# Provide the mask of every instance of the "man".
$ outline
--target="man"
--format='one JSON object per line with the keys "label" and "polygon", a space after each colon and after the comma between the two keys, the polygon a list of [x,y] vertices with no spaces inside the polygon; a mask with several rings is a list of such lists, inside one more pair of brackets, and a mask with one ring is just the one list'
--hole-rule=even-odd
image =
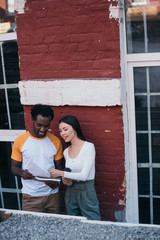
{"label": "man", "polygon": [[31,110],[31,115],[33,123],[33,128],[20,136],[16,139],[13,145],[11,158],[12,160],[12,164],[11,169],[13,174],[17,176],[21,176],[22,182],[22,209],[26,211],[42,212],[53,213],[59,213],[59,199],[58,184],[55,182],[45,182],[34,180],[34,176],[33,165],[35,170],[39,169],[48,173],[48,170],[52,168],[62,169],[63,155],[63,151],[61,141],[57,137],[50,133],[48,131],[50,127],[50,123],[54,117],[54,113],[50,106],[38,104],[33,106]]}

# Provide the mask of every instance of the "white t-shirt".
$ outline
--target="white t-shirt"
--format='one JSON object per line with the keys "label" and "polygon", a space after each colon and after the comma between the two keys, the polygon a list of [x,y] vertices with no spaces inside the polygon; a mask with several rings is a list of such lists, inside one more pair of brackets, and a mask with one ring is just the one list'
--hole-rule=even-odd
{"label": "white t-shirt", "polygon": [[69,147],[64,150],[64,154],[65,160],[66,161],[65,166],[66,168],[70,168],[72,172],[64,172],[64,177],[70,179],[80,181],[93,180],[95,177],[95,149],[94,144],[86,141],[85,142],[80,151],[77,157],[72,159],[72,158],[69,157],[68,152]]}
{"label": "white t-shirt", "polygon": [[[28,131],[20,136],[16,139],[13,145],[11,158],[16,161],[21,162],[22,162],[22,169],[26,169],[30,172],[31,171],[30,167],[32,162],[40,168],[44,170],[47,173],[49,169],[55,168],[55,166],[54,161],[59,160],[64,157],[63,156],[63,150],[62,145],[60,139],[52,134],[47,132],[46,136],[42,138],[37,138],[32,136]],[[32,196],[45,196],[58,192],[58,188],[54,189],[52,189],[44,183],[39,181],[31,180],[24,180],[22,177],[22,193],[24,193],[28,194]]]}

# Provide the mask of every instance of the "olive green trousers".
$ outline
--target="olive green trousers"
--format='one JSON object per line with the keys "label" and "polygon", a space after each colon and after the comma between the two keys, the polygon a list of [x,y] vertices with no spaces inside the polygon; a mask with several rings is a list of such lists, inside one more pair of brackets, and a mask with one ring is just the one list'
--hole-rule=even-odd
{"label": "olive green trousers", "polygon": [[87,181],[73,181],[73,184],[70,186],[68,186],[65,195],[65,201],[67,213],[69,215],[79,216],[83,216],[90,220],[101,220],[101,218],[99,210],[99,204],[96,193],[94,184],[94,180],[89,180]]}

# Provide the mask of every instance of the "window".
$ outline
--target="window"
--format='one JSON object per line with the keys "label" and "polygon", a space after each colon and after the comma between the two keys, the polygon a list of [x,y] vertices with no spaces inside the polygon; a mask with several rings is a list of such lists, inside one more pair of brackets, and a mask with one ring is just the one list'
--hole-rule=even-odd
{"label": "window", "polygon": [[128,53],[147,53],[160,52],[160,14],[159,1],[147,1],[147,2],[139,0],[137,0],[132,2],[128,1],[127,0],[126,9],[126,25],[127,45],[127,49]]}
{"label": "window", "polygon": [[131,188],[130,195],[130,206],[133,210],[129,212],[130,221],[145,223],[160,224],[159,216],[160,196],[159,179],[160,181],[160,159],[159,155],[160,133],[160,82],[159,78],[160,66],[160,2],[148,0],[146,2],[141,0],[131,1],[127,0],[125,6],[126,26],[125,24],[126,47],[126,56],[125,54],[127,68],[126,72],[127,86],[127,100],[129,116],[129,157],[131,182],[129,187]]}
{"label": "window", "polygon": [[160,224],[160,220],[157,212],[159,212],[160,196],[160,188],[159,184],[160,180],[160,83],[159,78],[160,66],[148,67],[134,67],[134,81],[135,103],[136,128],[137,150],[138,183],[139,205],[139,221],[143,223],[149,223]]}
{"label": "window", "polygon": [[18,82],[20,79],[19,65],[18,48],[16,38],[16,29],[14,11],[14,0],[2,0],[0,3],[0,153],[1,151],[0,158],[0,208],[17,209],[21,209],[21,184],[20,179],[14,176],[11,172],[11,159],[10,161],[11,154],[12,144],[15,138],[19,135],[25,132],[24,115],[23,107],[20,102],[20,99],[18,87]]}

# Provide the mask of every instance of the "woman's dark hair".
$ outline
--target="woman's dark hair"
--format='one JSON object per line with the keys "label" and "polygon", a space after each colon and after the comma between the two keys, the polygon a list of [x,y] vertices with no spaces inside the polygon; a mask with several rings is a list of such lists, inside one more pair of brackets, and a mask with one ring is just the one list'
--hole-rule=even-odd
{"label": "woman's dark hair", "polygon": [[77,135],[80,139],[85,141],[86,140],[83,134],[78,120],[75,116],[71,115],[68,115],[64,117],[59,121],[59,125],[62,121],[63,122],[72,126],[75,131],[76,131]]}
{"label": "woman's dark hair", "polygon": [[33,120],[36,120],[37,116],[40,115],[44,117],[51,117],[51,121],[52,120],[54,116],[54,112],[51,107],[47,105],[37,104],[33,106],[31,110],[31,115]]}

